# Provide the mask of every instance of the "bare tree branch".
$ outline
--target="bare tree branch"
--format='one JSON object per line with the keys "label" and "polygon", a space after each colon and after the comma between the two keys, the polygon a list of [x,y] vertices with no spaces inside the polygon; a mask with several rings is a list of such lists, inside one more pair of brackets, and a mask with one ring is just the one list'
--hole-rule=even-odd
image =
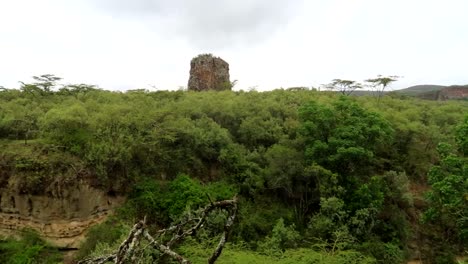
{"label": "bare tree branch", "polygon": [[215,262],[221,254],[225,244],[228,238],[231,228],[234,223],[235,218],[237,213],[237,201],[235,196],[234,201],[232,211],[228,218],[224,227],[224,230],[218,245],[210,258],[209,257],[208,263],[211,264],[215,263]]}
{"label": "bare tree branch", "polygon": [[191,264],[191,262],[183,257],[177,253],[173,251],[168,247],[164,245],[159,243],[145,230],[143,234],[146,239],[153,245],[153,247],[161,252],[170,256],[175,260],[182,264]]}
{"label": "bare tree branch", "polygon": [[107,262],[112,262],[117,264],[130,263],[134,263],[137,261],[134,254],[143,238],[149,242],[149,246],[162,253],[169,256],[179,263],[184,264],[191,264],[189,260],[171,249],[172,246],[189,236],[195,235],[197,230],[203,227],[203,224],[206,220],[210,212],[217,210],[227,210],[228,216],[219,243],[211,256],[208,260],[208,264],[213,264],[221,254],[227,240],[235,219],[237,212],[237,196],[230,200],[225,200],[216,202],[212,202],[193,215],[189,215],[188,219],[181,220],[179,223],[174,224],[167,228],[156,232],[156,237],[163,238],[167,234],[173,234],[170,240],[165,243],[157,241],[154,237],[150,235],[146,228],[146,218],[134,225],[126,239],[121,244],[117,252],[113,254],[104,256],[100,256],[93,258],[89,258],[78,262],[78,264],[103,264]]}
{"label": "bare tree branch", "polygon": [[168,247],[170,247],[181,240],[187,236],[190,236],[194,234],[196,230],[198,230],[202,225],[205,221],[208,214],[215,209],[226,209],[232,206],[236,206],[237,204],[237,197],[235,197],[231,200],[225,200],[212,203],[206,206],[202,211],[199,220],[196,225],[190,228],[181,234],[175,234],[172,238],[167,244]]}
{"label": "bare tree branch", "polygon": [[144,220],[134,225],[134,226],[130,232],[128,237],[120,246],[117,252],[116,257],[115,263],[119,264],[125,262],[125,260],[132,256],[136,246],[138,245],[145,226],[146,219],[144,219]]}
{"label": "bare tree branch", "polygon": [[98,257],[85,259],[78,262],[78,264],[103,264],[109,262],[114,262],[116,258],[116,254],[110,254],[112,255],[100,256]]}

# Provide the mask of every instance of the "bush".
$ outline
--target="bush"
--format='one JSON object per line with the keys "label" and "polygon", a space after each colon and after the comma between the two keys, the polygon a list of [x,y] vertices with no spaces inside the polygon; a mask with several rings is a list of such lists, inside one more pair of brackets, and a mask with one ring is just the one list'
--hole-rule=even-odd
{"label": "bush", "polygon": [[134,185],[133,189],[130,194],[126,203],[119,211],[119,216],[127,220],[142,219],[146,215],[148,223],[169,223],[169,218],[165,201],[165,196],[167,192],[167,186],[160,182],[150,179],[144,179]]}
{"label": "bush", "polygon": [[359,251],[363,252],[364,254],[372,256],[379,261],[376,263],[388,264],[403,263],[405,259],[404,251],[400,249],[397,245],[390,243],[384,243],[380,241],[369,241],[371,242],[366,242],[359,246],[358,247]]}
{"label": "bush", "polygon": [[127,226],[120,222],[116,220],[111,218],[105,222],[92,227],[86,235],[86,239],[81,246],[76,256],[77,260],[83,258],[91,254],[96,248],[98,244],[111,244],[113,243],[124,235],[126,235],[129,230]]}
{"label": "bush", "polygon": [[295,229],[294,224],[289,226],[285,226],[283,218],[280,218],[274,227],[270,236],[266,237],[264,241],[259,244],[260,251],[268,255],[280,255],[288,248],[293,248],[297,247],[300,237],[299,233]]}
{"label": "bush", "polygon": [[163,225],[168,225],[172,221],[179,218],[187,209],[196,209],[209,203],[208,197],[214,201],[232,198],[236,192],[234,187],[223,182],[219,182],[203,185],[198,181],[184,174],[179,174],[174,180],[168,183],[154,180],[147,177],[135,185],[126,204],[120,211],[120,215],[125,218],[131,220],[133,218],[142,219],[146,215],[148,223],[155,223]]}
{"label": "bush", "polygon": [[195,209],[206,204],[207,202],[207,193],[203,189],[200,183],[197,181],[184,174],[180,174],[176,179],[169,183],[168,187],[168,191],[165,202],[165,205],[170,216],[173,220],[178,218],[186,209],[190,208]]}
{"label": "bush", "polygon": [[37,233],[31,230],[23,230],[23,231],[19,240],[11,238],[5,239],[0,239],[0,263],[23,264],[38,263],[49,264],[58,263],[62,260],[59,251],[43,241]]}

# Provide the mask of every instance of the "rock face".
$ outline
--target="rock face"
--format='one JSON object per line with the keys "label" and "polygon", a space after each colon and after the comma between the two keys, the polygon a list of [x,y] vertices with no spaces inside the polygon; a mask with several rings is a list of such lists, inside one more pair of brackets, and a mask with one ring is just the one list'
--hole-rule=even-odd
{"label": "rock face", "polygon": [[417,96],[417,97],[428,100],[436,100],[440,101],[451,100],[468,100],[468,85],[461,86],[459,85],[453,85],[438,90],[432,91],[424,92],[418,95]]}
{"label": "rock face", "polygon": [[196,57],[191,60],[191,64],[190,75],[188,83],[188,90],[195,91],[203,91],[214,90],[218,91],[223,90],[231,90],[231,85],[229,71],[229,64],[225,61],[218,57],[215,57],[210,54],[203,54]]}
{"label": "rock face", "polygon": [[35,230],[45,239],[56,246],[67,248],[77,248],[82,241],[87,230],[92,226],[105,220],[107,215],[117,206],[122,204],[124,200],[123,197],[118,197],[107,194],[101,190],[96,189],[85,184],[77,184],[61,191],[57,196],[45,195],[34,195],[17,193],[7,189],[0,188],[0,235],[8,235],[15,234],[15,231],[25,228],[30,228]]}
{"label": "rock face", "polygon": [[438,100],[445,100],[464,99],[468,99],[468,87],[464,86],[452,86],[441,90],[439,94],[438,95]]}

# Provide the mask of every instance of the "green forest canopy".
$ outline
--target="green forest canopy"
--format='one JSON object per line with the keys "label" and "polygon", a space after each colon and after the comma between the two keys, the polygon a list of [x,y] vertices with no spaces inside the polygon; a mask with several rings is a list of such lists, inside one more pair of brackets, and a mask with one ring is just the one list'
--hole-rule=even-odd
{"label": "green forest canopy", "polygon": [[[377,98],[367,96],[352,98],[333,93],[304,90],[276,90],[269,92],[225,92],[145,91],[113,92],[86,85],[68,85],[55,92],[51,88],[57,79],[45,78],[37,83],[23,84],[21,90],[0,90],[0,135],[2,182],[22,193],[41,194],[45,186],[58,179],[94,179],[89,183],[111,193],[127,195],[129,200],[116,216],[121,224],[146,215],[155,226],[166,225],[184,214],[188,206],[192,209],[209,202],[207,196],[217,200],[228,198],[237,193],[241,196],[240,214],[234,229],[231,248],[226,254],[241,258],[299,258],[307,250],[313,250],[305,255],[330,256],[330,263],[346,256],[360,264],[366,258],[377,259],[379,263],[400,263],[415,251],[414,243],[418,243],[418,252],[433,263],[450,263],[454,256],[466,250],[468,239],[468,177],[467,173],[468,105],[466,101],[432,102],[394,95]],[[116,232],[112,239],[89,237],[86,255],[95,250],[98,242],[111,244],[123,234]],[[181,246],[180,250],[194,256],[204,255],[202,248],[189,243]],[[430,185],[426,199],[412,187]],[[80,168],[87,173],[75,174],[76,168]],[[416,199],[424,200],[423,205],[415,205]],[[204,234],[206,244],[211,234]]]}

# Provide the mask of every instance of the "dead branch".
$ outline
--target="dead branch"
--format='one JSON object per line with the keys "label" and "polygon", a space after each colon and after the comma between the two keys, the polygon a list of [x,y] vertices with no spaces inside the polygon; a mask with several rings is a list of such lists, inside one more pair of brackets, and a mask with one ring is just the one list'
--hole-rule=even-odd
{"label": "dead branch", "polygon": [[139,243],[140,238],[143,232],[145,225],[146,219],[144,219],[144,220],[134,225],[134,226],[130,232],[128,237],[120,246],[117,252],[116,257],[115,263],[119,264],[121,263],[125,263],[125,260],[129,258],[133,253],[135,249],[135,248]]}
{"label": "dead branch", "polygon": [[231,200],[225,200],[212,203],[208,205],[201,211],[201,215],[197,223],[192,227],[187,230],[181,234],[180,235],[176,233],[172,238],[167,244],[168,247],[170,247],[181,240],[187,236],[191,236],[192,235],[202,226],[205,221],[207,216],[211,212],[215,209],[228,209],[229,207],[233,207],[237,208],[237,197],[233,197],[235,198]]}
{"label": "dead branch", "polygon": [[[135,224],[124,241],[120,245],[116,253],[109,255],[86,259],[78,262],[78,264],[102,264],[108,262],[112,262],[116,264],[131,263],[135,263],[134,253],[139,246],[142,239],[146,239],[151,247],[165,255],[169,256],[181,264],[190,264],[191,262],[187,259],[171,249],[171,247],[180,242],[188,236],[194,236],[198,230],[203,227],[203,224],[210,213],[215,210],[226,210],[228,215],[221,238],[216,248],[208,261],[209,264],[213,264],[221,254],[229,235],[237,213],[237,196],[230,200],[226,200],[215,202],[211,202],[199,211],[178,223],[176,223],[165,229],[162,229],[156,232],[156,237],[162,237],[159,243],[154,237],[150,235],[146,228],[146,219]],[[162,241],[167,234],[172,234],[172,236],[165,244]]]}
{"label": "dead branch", "polygon": [[155,249],[160,251],[161,252],[170,256],[175,260],[182,264],[191,264],[191,262],[183,257],[177,253],[173,251],[168,247],[164,245],[159,243],[145,230],[144,233],[144,237],[152,244]]}
{"label": "dead branch", "polygon": [[98,257],[85,259],[78,262],[78,264],[104,264],[108,262],[114,262],[116,258],[116,254],[110,254],[112,255],[100,256]]}
{"label": "dead branch", "polygon": [[236,198],[234,198],[235,200],[232,206],[231,213],[228,218],[225,224],[223,233],[218,244],[218,245],[210,258],[209,257],[208,263],[211,264],[215,263],[215,262],[221,254],[225,244],[228,238],[229,234],[230,231],[235,219],[237,211],[237,202]]}

